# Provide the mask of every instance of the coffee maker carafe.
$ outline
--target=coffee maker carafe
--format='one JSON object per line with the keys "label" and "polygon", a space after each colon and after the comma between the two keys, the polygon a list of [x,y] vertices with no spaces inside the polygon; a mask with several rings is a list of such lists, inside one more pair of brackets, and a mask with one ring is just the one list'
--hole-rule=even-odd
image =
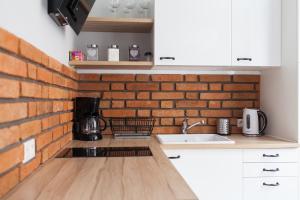
{"label": "coffee maker carafe", "polygon": [[[89,141],[93,141],[102,139],[102,134],[100,133],[106,129],[106,123],[104,119],[100,117],[99,108],[100,98],[79,97],[75,99],[74,122],[73,133],[74,139],[78,140]],[[100,121],[103,121],[104,127],[105,128],[100,129]]]}

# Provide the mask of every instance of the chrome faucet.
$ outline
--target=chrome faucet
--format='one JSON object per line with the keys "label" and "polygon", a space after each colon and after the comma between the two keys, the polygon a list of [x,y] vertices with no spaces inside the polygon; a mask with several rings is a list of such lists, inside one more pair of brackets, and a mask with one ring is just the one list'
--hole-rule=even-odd
{"label": "chrome faucet", "polygon": [[203,120],[202,120],[193,124],[189,126],[188,125],[188,118],[185,118],[182,123],[182,134],[188,134],[188,130],[194,127],[194,126],[201,125],[205,125],[205,121]]}

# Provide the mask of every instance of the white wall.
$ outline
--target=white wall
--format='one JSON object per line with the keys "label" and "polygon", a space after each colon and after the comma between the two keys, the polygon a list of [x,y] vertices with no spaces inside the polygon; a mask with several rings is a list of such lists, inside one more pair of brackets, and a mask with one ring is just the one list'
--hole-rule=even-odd
{"label": "white wall", "polygon": [[261,109],[266,112],[269,120],[269,124],[266,132],[271,135],[277,137],[295,141],[298,141],[298,68],[298,58],[297,15],[297,0],[282,0],[282,69],[263,71],[261,78]]}
{"label": "white wall", "polygon": [[76,36],[72,29],[69,27],[62,28],[57,26],[47,13],[47,0],[0,0],[0,27],[5,29],[25,40],[31,43],[49,55],[66,64],[68,63],[68,51],[73,48],[74,44],[74,40]]}

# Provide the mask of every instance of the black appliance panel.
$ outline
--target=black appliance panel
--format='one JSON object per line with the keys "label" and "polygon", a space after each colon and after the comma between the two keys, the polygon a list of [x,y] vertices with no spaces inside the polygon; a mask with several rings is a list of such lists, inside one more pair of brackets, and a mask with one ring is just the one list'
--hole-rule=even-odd
{"label": "black appliance panel", "polygon": [[65,149],[56,156],[56,158],[71,158],[90,157],[145,157],[152,156],[152,153],[149,147],[89,147],[87,148],[67,148]]}

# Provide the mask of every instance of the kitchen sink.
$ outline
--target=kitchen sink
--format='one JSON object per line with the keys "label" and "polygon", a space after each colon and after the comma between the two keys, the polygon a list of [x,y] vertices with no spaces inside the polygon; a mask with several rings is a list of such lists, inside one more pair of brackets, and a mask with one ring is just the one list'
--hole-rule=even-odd
{"label": "kitchen sink", "polygon": [[162,135],[160,134],[156,136],[160,143],[163,144],[233,144],[236,142],[226,137],[215,134],[180,134]]}

